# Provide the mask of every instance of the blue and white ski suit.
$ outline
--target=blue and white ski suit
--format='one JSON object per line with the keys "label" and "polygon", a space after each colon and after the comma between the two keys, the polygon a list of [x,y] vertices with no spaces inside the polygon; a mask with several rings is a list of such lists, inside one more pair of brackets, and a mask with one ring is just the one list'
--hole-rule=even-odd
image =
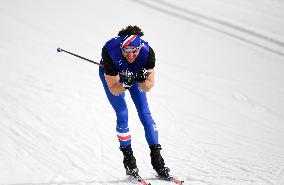
{"label": "blue and white ski suit", "polygon": [[[104,68],[100,66],[99,71],[99,75],[103,85],[105,92],[110,103],[115,111],[117,119],[117,123],[116,128],[118,138],[121,146],[127,146],[131,144],[131,136],[130,131],[128,125],[128,112],[127,105],[125,99],[125,93],[122,93],[115,97],[110,91],[107,85],[104,75]],[[136,107],[138,114],[140,120],[144,127],[145,135],[148,145],[151,146],[158,143],[158,132],[156,128],[156,124],[153,119],[150,112],[147,101],[146,93],[140,89],[137,81],[129,90],[132,99]],[[148,57],[149,51],[149,46],[147,42],[141,40],[142,44],[141,50],[134,63],[130,65],[126,62],[126,60],[123,56],[120,47],[120,40],[116,37],[107,42],[104,47],[106,48],[110,57],[117,68],[120,72],[130,71],[131,72],[136,72],[142,69],[145,65]],[[123,78],[124,77],[120,76],[120,82],[123,82]],[[103,58],[100,64],[104,64]]]}

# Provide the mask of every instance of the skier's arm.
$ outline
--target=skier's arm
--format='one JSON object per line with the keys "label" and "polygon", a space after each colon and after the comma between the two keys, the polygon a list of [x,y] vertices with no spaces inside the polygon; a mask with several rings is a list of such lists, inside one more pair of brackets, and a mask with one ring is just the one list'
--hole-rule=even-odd
{"label": "skier's arm", "polygon": [[150,91],[150,90],[154,85],[154,69],[148,69],[147,71],[148,75],[147,79],[142,83],[139,83],[139,87],[144,91],[146,92]]}
{"label": "skier's arm", "polygon": [[103,48],[102,51],[102,57],[104,65],[105,79],[107,84],[110,91],[113,95],[117,96],[122,92],[126,90],[123,88],[121,83],[119,83],[120,78],[119,75],[118,70],[110,57],[108,53],[106,48]]}
{"label": "skier's arm", "polygon": [[110,91],[113,95],[118,96],[118,95],[126,90],[123,86],[123,85],[124,84],[120,83],[119,79],[120,81],[120,76],[118,75],[114,76],[106,75],[105,73],[105,79],[107,83],[108,87]]}
{"label": "skier's arm", "polygon": [[144,91],[146,92],[150,91],[150,90],[154,85],[154,70],[156,58],[155,60],[155,54],[154,50],[150,47],[149,48],[149,54],[146,65],[145,66],[146,71],[147,69],[148,76],[144,82],[143,83],[139,83],[139,87]]}

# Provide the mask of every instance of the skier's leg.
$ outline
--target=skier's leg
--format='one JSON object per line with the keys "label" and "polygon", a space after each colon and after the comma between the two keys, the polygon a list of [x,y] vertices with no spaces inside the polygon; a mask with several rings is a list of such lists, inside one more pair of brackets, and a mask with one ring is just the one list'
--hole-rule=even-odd
{"label": "skier's leg", "polygon": [[124,147],[130,145],[131,143],[131,136],[129,132],[128,123],[128,112],[127,105],[125,99],[125,94],[123,93],[118,96],[114,96],[110,91],[107,85],[106,81],[104,77],[104,73],[103,69],[100,68],[99,74],[106,94],[109,101],[115,111],[117,119],[116,132],[117,130],[117,136],[120,143],[120,146]]}
{"label": "skier's leg", "polygon": [[136,107],[140,120],[144,127],[146,140],[147,140],[148,145],[151,146],[155,144],[159,144],[158,141],[158,132],[156,126],[156,124],[151,116],[151,113],[149,109],[147,100],[146,93],[140,89],[138,83],[135,83],[131,88],[129,91],[130,91],[131,97]]}
{"label": "skier's leg", "polygon": [[146,138],[150,149],[151,163],[154,169],[160,177],[165,179],[169,176],[168,171],[169,173],[169,168],[165,166],[164,160],[161,154],[160,150],[162,149],[160,144],[158,142],[158,132],[156,128],[156,125],[151,115],[148,105],[147,100],[146,93],[139,89],[139,86],[137,82],[136,84],[134,84],[130,90],[131,95],[132,99],[134,102],[140,119],[144,127]]}
{"label": "skier's leg", "polygon": [[118,96],[114,96],[110,91],[108,87],[104,77],[104,73],[103,69],[100,69],[99,74],[106,94],[109,101],[116,113],[117,121],[116,132],[117,130],[117,136],[120,143],[120,150],[122,151],[123,155],[123,160],[124,166],[126,170],[126,174],[129,175],[137,174],[138,173],[138,169],[136,164],[136,160],[133,154],[133,152],[131,146],[131,137],[129,133],[128,122],[128,111],[126,103],[124,98],[125,94],[123,93]]}

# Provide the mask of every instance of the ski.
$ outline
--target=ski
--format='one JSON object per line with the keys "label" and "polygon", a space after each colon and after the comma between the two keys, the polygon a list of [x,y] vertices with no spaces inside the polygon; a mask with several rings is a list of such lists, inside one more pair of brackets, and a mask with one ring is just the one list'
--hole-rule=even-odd
{"label": "ski", "polygon": [[178,185],[181,185],[185,182],[183,180],[179,180],[178,178],[171,176],[170,176],[166,178],[164,178],[157,176],[160,180],[163,180],[171,182]]}
{"label": "ski", "polygon": [[131,174],[133,175],[129,175],[131,179],[142,185],[152,185],[149,183],[138,174]]}
{"label": "ski", "polygon": [[174,178],[170,179],[170,181],[176,184],[180,185],[184,183],[184,181],[183,180],[179,180],[179,179],[172,177]]}

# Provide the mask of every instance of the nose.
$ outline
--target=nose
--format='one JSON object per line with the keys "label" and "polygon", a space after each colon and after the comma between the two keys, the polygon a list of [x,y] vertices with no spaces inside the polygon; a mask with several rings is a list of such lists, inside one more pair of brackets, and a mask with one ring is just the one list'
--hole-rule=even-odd
{"label": "nose", "polygon": [[128,55],[128,57],[133,57],[134,55],[134,53],[132,52],[127,53]]}

